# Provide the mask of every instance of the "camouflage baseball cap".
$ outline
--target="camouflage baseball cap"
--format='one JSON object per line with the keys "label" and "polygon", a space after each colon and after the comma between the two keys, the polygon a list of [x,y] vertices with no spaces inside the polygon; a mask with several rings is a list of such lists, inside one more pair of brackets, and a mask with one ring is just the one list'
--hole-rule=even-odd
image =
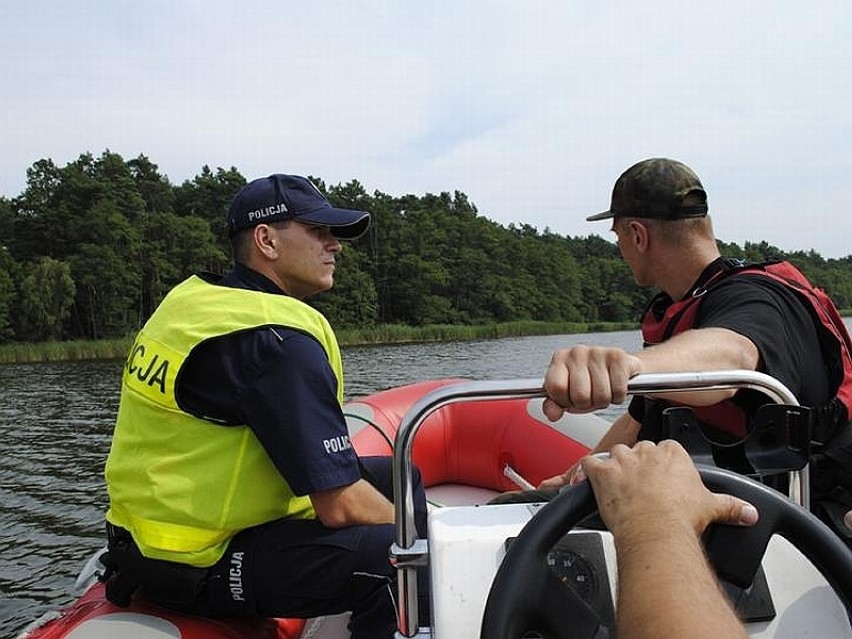
{"label": "camouflage baseball cap", "polygon": [[[665,158],[650,158],[634,164],[621,175],[616,182],[613,189],[610,209],[587,217],[587,222],[617,217],[653,218],[670,220],[705,216],[708,210],[706,193],[697,175],[687,166],[681,162]],[[691,196],[689,204],[685,203],[687,196]]]}

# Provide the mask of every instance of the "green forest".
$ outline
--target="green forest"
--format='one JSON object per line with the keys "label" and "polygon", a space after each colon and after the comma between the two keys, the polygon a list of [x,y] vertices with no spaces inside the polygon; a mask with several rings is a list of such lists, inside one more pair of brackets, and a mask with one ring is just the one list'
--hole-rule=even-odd
{"label": "green forest", "polygon": [[[193,272],[224,272],[231,266],[224,221],[230,200],[247,179],[235,168],[204,168],[194,178],[175,185],[144,155],[128,160],[107,150],[97,157],[87,152],[63,167],[43,158],[27,169],[26,189],[18,197],[0,197],[0,343],[114,339],[128,336],[138,329],[171,287]],[[370,232],[355,242],[346,244],[336,272],[335,288],[311,301],[338,328],[363,328],[384,325],[477,325],[521,321],[562,322],[636,322],[651,292],[636,286],[614,243],[597,235],[573,238],[522,224],[499,225],[482,215],[463,192],[394,196],[377,191],[369,194],[355,178],[346,184],[328,185],[319,177],[310,176],[334,205],[370,211],[374,217]],[[719,244],[723,254],[755,260],[782,258],[791,260],[816,284],[826,289],[841,309],[852,309],[852,256],[827,260],[812,251],[787,253],[764,243]]]}

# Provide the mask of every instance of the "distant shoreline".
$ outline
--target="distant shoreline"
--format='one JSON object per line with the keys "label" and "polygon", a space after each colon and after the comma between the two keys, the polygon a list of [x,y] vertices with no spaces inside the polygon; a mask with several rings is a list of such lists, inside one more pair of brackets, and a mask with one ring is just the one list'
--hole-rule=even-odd
{"label": "distant shoreline", "polygon": [[[587,322],[557,323],[525,321],[483,325],[430,325],[419,327],[396,325],[382,325],[365,329],[343,329],[336,331],[341,347],[373,346],[395,344],[459,341],[549,335],[606,332],[625,330],[639,330],[636,323],[602,322]],[[132,337],[118,339],[86,341],[82,340],[33,343],[13,343],[0,345],[0,364],[19,364],[81,360],[124,359],[132,343]]]}
{"label": "distant shoreline", "polygon": [[[557,323],[526,321],[482,325],[430,325],[419,327],[399,325],[382,325],[364,329],[341,329],[336,332],[341,347],[357,347],[417,343],[463,341],[544,335],[572,334],[638,330],[638,324],[627,322],[586,322]],[[132,343],[132,337],[107,340],[0,344],[0,364],[18,364],[82,360],[124,359]],[[839,311],[847,324],[852,323],[852,308]]]}

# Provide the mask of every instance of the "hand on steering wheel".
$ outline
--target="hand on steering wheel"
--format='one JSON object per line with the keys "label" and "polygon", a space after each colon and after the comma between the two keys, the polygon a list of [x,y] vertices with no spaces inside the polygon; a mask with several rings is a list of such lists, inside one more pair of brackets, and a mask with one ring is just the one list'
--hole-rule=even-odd
{"label": "hand on steering wheel", "polygon": [[[588,604],[570,590],[548,587],[548,582],[556,579],[546,564],[546,556],[555,543],[582,520],[598,510],[590,484],[584,482],[561,493],[532,518],[511,545],[494,578],[485,609],[481,633],[482,639],[517,639],[532,630],[556,639],[591,639],[602,635],[600,619]],[[748,528],[720,526],[708,532],[708,553],[720,576],[741,580],[757,569],[773,533],[784,537],[813,563],[847,607],[852,611],[852,553],[822,522],[778,492],[743,476],[716,468],[699,467],[699,473],[705,485],[714,492],[727,493],[753,504],[761,514],[758,523]]]}

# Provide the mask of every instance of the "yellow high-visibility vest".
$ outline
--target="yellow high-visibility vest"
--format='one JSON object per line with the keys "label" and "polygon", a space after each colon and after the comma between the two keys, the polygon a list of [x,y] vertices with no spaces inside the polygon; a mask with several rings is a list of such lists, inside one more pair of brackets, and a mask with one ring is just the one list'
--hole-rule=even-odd
{"label": "yellow high-visibility vest", "polygon": [[175,395],[175,383],[192,349],[208,339],[268,325],[290,327],[313,337],[323,346],[337,381],[337,400],[343,404],[342,363],[337,339],[324,316],[309,305],[288,296],[213,285],[194,275],[172,289],[139,333],[125,362],[118,416],[105,472],[110,504],[106,520],[130,531],[144,556],[203,567],[212,565],[222,556],[229,540],[240,530],[283,517],[311,518],[316,516],[308,496],[296,497],[248,426],[225,426],[190,415],[179,408]]}

